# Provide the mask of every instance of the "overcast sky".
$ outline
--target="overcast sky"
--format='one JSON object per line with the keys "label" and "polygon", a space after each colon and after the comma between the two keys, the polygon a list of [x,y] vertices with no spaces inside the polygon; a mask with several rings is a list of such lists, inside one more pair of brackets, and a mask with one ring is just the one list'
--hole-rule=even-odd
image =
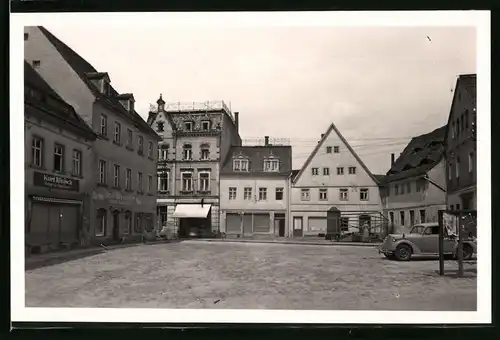
{"label": "overcast sky", "polygon": [[474,28],[298,28],[189,28],[143,28],[134,24],[127,29],[114,29],[97,25],[73,26],[54,24],[46,27],[88,61],[100,72],[108,72],[115,90],[123,93],[132,92],[136,99],[136,108],[145,119],[151,102],[155,103],[161,92],[166,101],[192,101],[223,100],[231,104],[232,111],[240,111],[240,135],[244,138],[271,137],[290,138],[293,147],[294,169],[300,167],[330,123],[334,122],[373,173],[382,174],[388,170],[391,152],[400,153],[407,144],[410,137],[425,133],[446,124],[457,74],[476,73],[476,32]]}

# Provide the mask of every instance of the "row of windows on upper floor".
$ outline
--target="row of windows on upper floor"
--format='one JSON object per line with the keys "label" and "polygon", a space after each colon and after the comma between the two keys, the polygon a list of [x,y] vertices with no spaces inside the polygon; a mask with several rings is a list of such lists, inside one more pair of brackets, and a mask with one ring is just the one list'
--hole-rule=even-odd
{"label": "row of windows on upper floor", "polygon": [[[52,156],[52,169],[54,173],[70,175],[76,177],[83,177],[82,164],[82,151],[78,149],[73,149],[71,153],[71,169],[67,169],[68,165],[66,149],[66,146],[60,143],[54,143],[52,151],[49,155]],[[50,164],[50,160],[47,161],[47,157],[45,147],[45,140],[41,137],[33,135],[31,143],[31,159],[30,161],[31,167],[45,170],[46,166]]]}
{"label": "row of windows on upper floor", "polygon": [[108,177],[109,169],[108,161],[101,158],[98,162],[98,171],[99,173],[98,184],[102,186],[107,186],[110,184],[115,189],[119,190],[123,189],[128,192],[134,192],[134,187],[133,183],[135,182],[135,191],[141,194],[147,193],[149,195],[155,195],[156,193],[153,183],[153,175],[147,175],[147,191],[144,190],[144,178],[145,176],[142,172],[138,171],[135,181],[133,179],[133,172],[131,168],[127,168],[123,169],[120,165],[116,163],[112,165],[112,177],[111,182]]}
{"label": "row of windows on upper floor", "polygon": [[[460,134],[469,129],[469,111],[467,108],[464,112],[451,123],[451,137],[452,139],[456,139],[460,138]],[[475,120],[474,117],[470,123],[470,128],[472,133],[474,134],[475,132]],[[475,108],[474,111],[475,113]]]}
{"label": "row of windows on upper floor", "polygon": [[[211,180],[211,169],[201,169],[197,171],[197,179],[194,175],[194,169],[181,169],[181,186],[180,191],[183,193],[188,193],[192,192],[197,188],[198,192],[207,194],[211,192],[211,188],[210,184]],[[158,189],[159,193],[165,194],[170,191],[170,171],[163,171],[158,173]]]}
{"label": "row of windows on upper floor", "polygon": [[[428,222],[426,218],[426,209],[420,209],[419,212],[419,221],[416,220],[415,211],[416,210],[410,210],[407,212],[403,210],[399,211],[399,224],[402,226],[412,226],[416,223],[424,223]],[[396,223],[396,217],[395,212],[391,211],[390,213],[389,211],[389,222],[393,225],[397,224]],[[408,218],[410,219],[406,220],[406,216],[410,217]]]}
{"label": "row of windows on upper floor", "polygon": [[[243,199],[246,201],[268,201],[268,189],[265,187],[258,187],[258,196],[254,197],[252,191],[252,187],[243,187]],[[284,197],[284,187],[275,188],[275,201],[282,201]],[[238,195],[237,187],[229,187],[229,200],[236,200]]]}
{"label": "row of windows on upper floor", "polygon": [[[349,201],[350,197],[349,196],[349,192],[348,188],[339,188],[338,191],[339,197],[338,195],[340,201]],[[369,201],[369,188],[359,188],[359,201]],[[329,190],[326,188],[319,188],[318,191],[318,199],[321,201],[328,201],[328,194]],[[301,189],[301,201],[311,201],[311,189]]]}
{"label": "row of windows on upper floor", "polygon": [[[158,147],[158,160],[163,161],[173,159],[170,155],[169,151],[170,151],[168,144],[163,144]],[[193,156],[194,155],[193,148],[191,144],[187,143],[183,145],[182,152],[182,160],[195,160]],[[210,160],[210,145],[207,143],[203,143],[205,144],[200,145],[199,156],[198,160]]]}
{"label": "row of windows on upper floor", "polygon": [[[461,160],[459,156],[458,156],[448,163],[448,180],[452,181],[453,176],[453,172],[454,174],[456,179],[459,179],[461,174],[460,171],[460,162]],[[474,155],[474,151],[473,153],[472,151],[468,153],[468,170],[469,174],[472,174],[474,170],[475,166]]]}
{"label": "row of windows on upper floor", "polygon": [[423,192],[428,189],[428,181],[424,179],[416,179],[418,180],[413,180],[395,184],[390,185],[388,193],[388,196],[394,195],[395,196],[399,196],[412,193],[413,191],[413,187],[415,187],[415,192]]}
{"label": "row of windows on upper floor", "polygon": [[[113,143],[118,146],[122,146],[122,126],[120,122],[116,121],[114,123]],[[100,121],[100,129],[99,134],[104,138],[108,139],[108,118],[106,114],[101,114]],[[134,151],[134,144],[133,131],[131,128],[127,128],[127,131],[125,147],[130,151]],[[144,151],[144,136],[138,134],[137,139],[137,153],[141,156],[145,154]],[[155,147],[153,141],[148,141],[148,146],[147,155],[150,159],[154,159],[155,152],[154,151]]]}
{"label": "row of windows on upper floor", "polygon": [[[317,176],[321,173],[320,172],[318,167],[314,167],[310,169],[313,176]],[[356,175],[356,167],[352,166],[351,166],[349,167],[348,168],[348,174],[351,175]],[[323,171],[322,172],[323,176],[329,176],[330,174],[330,168],[328,167],[323,167]],[[337,175],[344,175],[344,167],[336,167]]]}
{"label": "row of windows on upper floor", "polygon": [[[182,126],[184,132],[190,132],[194,130],[195,125],[194,121],[184,121]],[[212,128],[212,122],[209,120],[202,120],[200,125],[201,129],[201,131],[210,131]],[[156,124],[156,131],[159,132],[164,132],[164,122],[159,120]]]}
{"label": "row of windows on upper floor", "polygon": [[[271,156],[271,157],[264,159],[263,163],[262,168],[264,172],[280,172],[280,160],[276,158]],[[242,157],[238,157],[233,160],[233,171],[238,172],[249,172],[250,168],[250,161]]]}

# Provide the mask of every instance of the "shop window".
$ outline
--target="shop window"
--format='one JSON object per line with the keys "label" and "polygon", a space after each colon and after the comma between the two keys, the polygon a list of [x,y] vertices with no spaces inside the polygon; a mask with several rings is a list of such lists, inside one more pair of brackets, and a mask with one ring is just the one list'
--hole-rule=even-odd
{"label": "shop window", "polygon": [[95,236],[104,236],[106,231],[107,223],[107,212],[106,210],[101,208],[97,212],[96,222],[95,227]]}

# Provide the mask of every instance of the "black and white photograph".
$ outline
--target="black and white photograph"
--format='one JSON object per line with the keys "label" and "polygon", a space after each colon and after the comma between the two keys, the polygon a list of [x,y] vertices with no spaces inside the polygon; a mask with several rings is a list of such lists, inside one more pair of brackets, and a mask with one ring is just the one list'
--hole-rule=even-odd
{"label": "black and white photograph", "polygon": [[73,13],[13,14],[11,18],[11,200],[12,316],[14,321],[313,323],[491,323],[490,110],[490,17],[487,11],[393,12]]}

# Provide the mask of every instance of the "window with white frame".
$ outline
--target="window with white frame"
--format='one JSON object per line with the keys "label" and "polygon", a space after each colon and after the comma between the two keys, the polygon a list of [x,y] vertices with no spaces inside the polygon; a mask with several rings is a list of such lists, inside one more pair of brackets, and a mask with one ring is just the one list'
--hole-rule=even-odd
{"label": "window with white frame", "polygon": [[191,144],[185,144],[183,147],[183,160],[192,160],[192,148]]}
{"label": "window with white frame", "polygon": [[132,170],[129,168],[127,168],[126,171],[125,182],[125,186],[126,190],[130,191],[131,190],[132,180]]}
{"label": "window with white frame", "polygon": [[54,147],[54,166],[53,170],[57,172],[63,172],[64,170],[64,146],[59,144],[55,144]]}
{"label": "window with white frame", "polygon": [[337,175],[344,175],[344,168],[342,167],[337,167]]}
{"label": "window with white frame", "polygon": [[164,192],[168,192],[169,190],[169,172],[158,173],[158,191],[163,193]]}
{"label": "window with white frame", "polygon": [[235,200],[237,196],[237,188],[235,187],[229,187],[229,200]]}
{"label": "window with white frame", "polygon": [[275,191],[275,200],[283,200],[284,192],[284,188],[283,188],[279,187],[281,188],[276,188]]}
{"label": "window with white frame", "polygon": [[210,148],[208,144],[202,144],[200,148],[200,156],[201,160],[209,160],[210,156]]}
{"label": "window with white frame", "polygon": [[310,199],[310,189],[301,189],[301,200],[304,201],[309,201]]}
{"label": "window with white frame", "polygon": [[348,196],[348,189],[342,188],[343,189],[339,189],[339,197],[340,201],[348,201],[349,197]]}
{"label": "window with white frame", "polygon": [[210,172],[208,171],[201,171],[198,173],[199,191],[206,192],[210,191]]}
{"label": "window with white frame", "polygon": [[72,164],[72,172],[73,176],[81,176],[82,174],[82,152],[78,150],[74,149],[73,151]]}
{"label": "window with white frame", "polygon": [[158,159],[161,160],[167,160],[168,158],[169,149],[169,145],[163,144],[165,145],[160,145],[158,149]]}
{"label": "window with white frame", "polygon": [[95,236],[103,236],[105,235],[107,220],[107,210],[102,208],[97,211],[96,217],[95,232]]}
{"label": "window with white frame", "polygon": [[193,191],[193,176],[192,172],[186,172],[186,171],[181,173],[181,178],[182,186],[181,184],[182,191],[186,192],[190,192]]}
{"label": "window with white frame", "polygon": [[130,148],[134,147],[133,146],[133,132],[129,127],[127,130],[127,142],[126,146]]}
{"label": "window with white frame", "polygon": [[319,168],[314,167],[310,170],[312,171],[312,175],[314,176],[319,175]]}
{"label": "window with white frame", "polygon": [[474,157],[473,152],[469,152],[468,157],[468,167],[469,173],[472,173],[474,169]]}
{"label": "window with white frame", "polygon": [[38,167],[42,167],[43,151],[43,141],[42,139],[37,137],[33,137],[32,142],[32,166]]}
{"label": "window with white frame", "polygon": [[119,188],[120,180],[120,166],[116,164],[114,164],[113,171],[113,187],[115,188]]}
{"label": "window with white frame", "polygon": [[100,121],[100,134],[105,137],[107,137],[108,133],[107,128],[107,117],[105,114],[101,114]]}
{"label": "window with white frame", "polygon": [[143,136],[138,136],[138,154],[143,155],[144,141],[144,140]]}
{"label": "window with white frame", "polygon": [[249,163],[247,159],[234,159],[233,162],[233,171],[237,171],[246,172],[248,171],[248,167]]}
{"label": "window with white frame", "polygon": [[148,194],[152,194],[153,192],[153,177],[152,175],[148,175]]}
{"label": "window with white frame", "polygon": [[356,167],[349,167],[348,169],[348,173],[351,175],[355,175],[356,173]]}
{"label": "window with white frame", "polygon": [[244,200],[251,200],[252,198],[252,188],[250,187],[245,187],[244,190]]}
{"label": "window with white frame", "polygon": [[259,201],[262,201],[267,200],[267,188],[259,188]]}
{"label": "window with white frame", "polygon": [[144,192],[143,191],[143,174],[140,172],[138,172],[137,181],[138,185],[137,183],[137,191],[140,193]]}
{"label": "window with white frame", "polygon": [[184,129],[189,132],[190,131],[192,131],[193,127],[193,122],[191,121],[187,121],[185,122],[184,123]]}
{"label": "window with white frame", "polygon": [[210,121],[208,120],[203,121],[201,122],[202,130],[206,131],[210,129]]}
{"label": "window with white frame", "polygon": [[360,200],[363,201],[368,201],[369,199],[369,189],[367,188],[361,188],[360,191]]}
{"label": "window with white frame", "polygon": [[326,168],[323,168],[323,175],[325,176],[329,176],[330,174],[330,169],[328,167],[324,167]]}
{"label": "window with white frame", "polygon": [[106,167],[106,161],[104,160],[99,160],[99,183],[102,184],[106,184],[107,177],[106,172],[107,174]]}
{"label": "window with white frame", "polygon": [[328,200],[328,190],[326,189],[319,189],[319,199],[320,201],[324,201]]}
{"label": "window with white frame", "polygon": [[154,150],[153,142],[151,141],[149,141],[148,144],[148,156],[149,158],[153,158]]}
{"label": "window with white frame", "polygon": [[460,176],[460,159],[458,156],[456,159],[455,168],[456,178],[459,178]]}
{"label": "window with white frame", "polygon": [[264,171],[267,172],[279,172],[279,160],[277,159],[265,159],[264,162]]}
{"label": "window with white frame", "polygon": [[120,144],[121,140],[121,124],[119,122],[115,121],[114,141],[116,144]]}

